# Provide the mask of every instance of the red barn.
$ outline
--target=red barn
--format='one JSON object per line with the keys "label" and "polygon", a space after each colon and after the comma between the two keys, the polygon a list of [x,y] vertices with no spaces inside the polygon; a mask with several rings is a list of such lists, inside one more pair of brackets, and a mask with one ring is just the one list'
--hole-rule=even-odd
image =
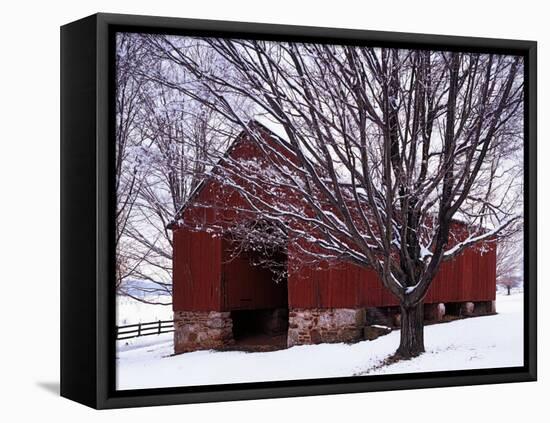
{"label": "red barn", "polygon": [[[314,267],[293,271],[293,262],[296,258],[290,248],[280,252],[278,260],[289,269],[287,280],[276,280],[271,270],[254,264],[254,253],[248,252],[234,256],[230,240],[216,232],[208,230],[208,224],[230,223],[242,218],[234,211],[243,200],[237,192],[228,190],[212,179],[203,180],[170,227],[173,231],[173,305],[175,325],[175,353],[204,349],[226,348],[247,339],[257,345],[266,344],[266,349],[275,344],[287,346],[324,342],[350,342],[363,339],[371,324],[399,325],[399,309],[397,299],[384,288],[373,271],[344,262],[321,269]],[[451,261],[444,262],[425,299],[425,319],[430,320],[441,320],[445,314],[456,315],[488,314],[493,312],[496,289],[496,244],[491,242],[483,252],[473,247]],[[233,159],[246,158],[257,153],[244,131],[237,138],[227,152]],[[225,207],[206,207],[215,198],[219,199],[221,190]],[[268,140],[275,135],[268,129],[260,125],[263,136]]]}

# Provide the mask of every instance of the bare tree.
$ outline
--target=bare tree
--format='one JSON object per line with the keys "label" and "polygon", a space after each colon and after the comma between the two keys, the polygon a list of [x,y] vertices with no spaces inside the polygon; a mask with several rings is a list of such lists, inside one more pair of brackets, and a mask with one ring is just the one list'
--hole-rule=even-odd
{"label": "bare tree", "polygon": [[523,282],[523,240],[519,233],[506,239],[501,240],[498,245],[497,254],[496,279],[498,285],[506,289],[507,295],[510,295],[511,288],[521,287]]}
{"label": "bare tree", "polygon": [[511,291],[513,288],[520,287],[521,285],[521,279],[516,275],[512,275],[501,278],[498,282],[498,284],[506,289],[507,295],[511,295]]}
{"label": "bare tree", "polygon": [[129,242],[124,236],[130,222],[137,196],[139,192],[143,176],[143,168],[137,153],[143,140],[140,133],[139,118],[144,85],[142,80],[136,77],[133,70],[142,58],[142,50],[141,45],[137,43],[127,34],[122,33],[117,35],[116,46],[116,98],[115,102],[116,136],[115,189],[117,199],[115,216],[116,222],[115,244],[116,248],[116,288],[119,293],[125,279],[132,274],[135,264],[131,257],[131,247]]}
{"label": "bare tree", "polygon": [[192,91],[201,88],[187,80],[186,74],[181,72],[175,74],[170,68],[170,63],[165,63],[144,43],[142,35],[121,33],[119,37],[117,49],[118,57],[117,103],[120,109],[117,121],[117,174],[120,181],[117,204],[120,217],[117,221],[118,257],[119,268],[118,287],[119,292],[142,302],[164,305],[172,304],[164,298],[172,292],[172,239],[167,224],[204,177],[212,161],[211,155],[223,148],[227,141],[235,135],[235,130],[217,117],[215,111],[189,96],[158,82],[158,75],[176,77],[181,85]]}
{"label": "bare tree", "polygon": [[172,273],[172,238],[167,226],[179,208],[183,205],[205,175],[211,155],[225,144],[229,136],[213,122],[212,110],[186,99],[185,104],[180,101],[181,95],[176,95],[161,85],[155,89],[154,99],[150,99],[144,110],[144,119],[142,127],[148,148],[143,153],[149,164],[149,170],[136,200],[133,221],[127,228],[126,235],[134,242],[133,257],[141,263],[134,269],[133,277],[151,282],[157,289],[152,291],[158,294],[171,293]]}
{"label": "bare tree", "polygon": [[[197,99],[244,130],[263,158],[237,161],[228,156],[211,176],[241,195],[247,205],[242,212],[270,222],[270,238],[257,231],[242,231],[241,239],[271,239],[275,243],[287,242],[308,265],[315,261],[345,260],[375,270],[383,284],[399,301],[401,309],[401,338],[397,354],[405,359],[424,352],[422,302],[442,262],[453,258],[469,247],[484,248],[485,244],[518,231],[523,216],[516,211],[521,192],[521,164],[512,157],[522,143],[523,74],[521,57],[464,53],[218,39],[208,38],[182,42],[177,37],[149,36],[146,42],[162,57],[193,76],[209,95],[202,97],[167,76],[162,83]],[[197,48],[216,53],[224,63],[223,75],[215,68],[204,68],[196,57]],[[261,127],[247,122],[261,113],[265,124],[279,127],[281,136],[267,142]],[[232,101],[242,96],[255,105],[254,114],[244,114]]]}

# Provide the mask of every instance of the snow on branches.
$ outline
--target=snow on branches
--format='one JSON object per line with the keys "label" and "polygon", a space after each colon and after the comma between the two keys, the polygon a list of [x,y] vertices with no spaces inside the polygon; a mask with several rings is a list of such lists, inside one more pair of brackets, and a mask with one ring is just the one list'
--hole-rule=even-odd
{"label": "snow on branches", "polygon": [[[224,157],[224,171],[217,174],[222,184],[238,192],[246,200],[243,208],[269,221],[287,225],[296,245],[311,257],[344,259],[376,269],[386,287],[405,303],[414,304],[422,300],[441,262],[457,255],[470,246],[515,232],[521,226],[523,99],[522,61],[520,57],[479,54],[425,51],[207,38],[183,41],[177,37],[150,35],[145,40],[163,59],[193,75],[210,97],[203,102],[241,129],[261,154],[265,163],[235,160],[230,156]],[[249,123],[254,119],[277,134],[270,143]],[[217,66],[205,68],[196,57],[197,50],[203,56],[216,57]],[[453,223],[459,219],[468,235],[462,238],[452,232]],[[176,87],[178,83],[167,78],[165,84]],[[246,113],[240,105],[251,104]],[[280,201],[267,200],[271,195]]]}

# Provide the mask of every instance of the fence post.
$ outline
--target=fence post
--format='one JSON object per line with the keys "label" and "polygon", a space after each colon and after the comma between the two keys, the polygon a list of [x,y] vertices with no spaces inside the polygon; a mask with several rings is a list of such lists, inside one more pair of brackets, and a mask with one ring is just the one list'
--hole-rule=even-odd
{"label": "fence post", "polygon": [[138,335],[137,335],[138,337],[141,336],[141,321],[138,325]]}
{"label": "fence post", "polygon": [[158,323],[158,333],[160,336],[161,332],[161,320],[159,320]]}

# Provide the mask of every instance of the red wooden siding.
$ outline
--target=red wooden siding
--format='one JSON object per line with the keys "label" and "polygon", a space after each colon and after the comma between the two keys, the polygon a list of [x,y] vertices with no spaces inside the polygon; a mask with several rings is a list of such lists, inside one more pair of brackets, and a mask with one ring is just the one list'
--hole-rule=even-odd
{"label": "red wooden siding", "polygon": [[[374,271],[360,268],[356,265],[344,263],[332,268],[323,270],[311,269],[302,269],[295,273],[291,273],[288,280],[289,304],[290,308],[332,308],[397,306],[399,301],[386,289],[382,285]],[[496,250],[493,243],[489,251],[482,254],[476,249],[468,249],[461,255],[453,260],[443,263],[425,298],[425,303],[471,301],[487,301],[495,299],[496,289]]]}
{"label": "red wooden siding", "polygon": [[221,311],[221,240],[205,232],[196,232],[183,228],[174,231],[173,240],[174,240],[173,257],[173,310],[204,311]]}
{"label": "red wooden siding", "polygon": [[[443,263],[427,294],[425,302],[481,301],[494,300],[496,295],[496,241],[494,240],[475,245],[467,249],[459,256],[452,260]],[[465,239],[464,225],[456,221],[452,231],[457,239],[450,240],[449,248],[453,243]]]}
{"label": "red wooden siding", "polygon": [[[205,223],[228,224],[239,219],[247,219],[247,215],[235,209],[243,209],[243,200],[236,191],[224,189],[215,180],[210,180],[201,189],[180,217],[186,222],[186,226],[174,228],[173,283],[173,310],[206,310],[219,311],[237,309],[253,309],[279,307],[288,304],[292,308],[336,308],[398,305],[397,300],[382,285],[373,271],[345,263],[322,270],[310,268],[290,273],[287,284],[274,284],[270,271],[250,265],[246,256],[230,261],[221,237],[213,237],[206,232],[192,231],[186,227],[201,227]],[[495,299],[496,269],[496,246],[491,242],[488,251],[483,254],[476,248],[470,248],[454,260],[443,263],[427,294],[426,302],[486,301]],[[231,151],[232,157],[249,158],[260,154],[254,146],[239,139]],[[466,235],[462,224],[456,222],[452,231],[458,240]],[[294,269],[292,254],[289,250],[289,269]]]}
{"label": "red wooden siding", "polygon": [[287,286],[285,282],[275,283],[272,272],[262,267],[251,265],[249,258],[244,256],[231,259],[226,247],[226,242],[218,237],[212,237],[209,233],[181,228],[174,231],[173,268],[174,281],[173,286],[173,310],[204,311],[225,311],[241,309],[257,309],[283,307],[287,307]]}

